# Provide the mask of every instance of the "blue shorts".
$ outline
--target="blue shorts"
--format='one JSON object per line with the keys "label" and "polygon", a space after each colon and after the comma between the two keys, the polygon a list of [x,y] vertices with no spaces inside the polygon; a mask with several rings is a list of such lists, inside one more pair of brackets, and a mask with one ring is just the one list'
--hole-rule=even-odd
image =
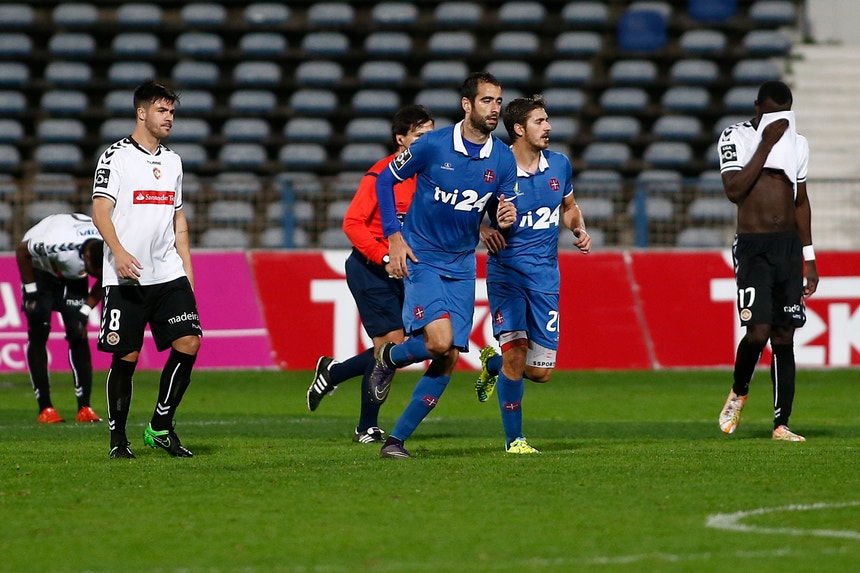
{"label": "blue shorts", "polygon": [[372,338],[403,329],[403,324],[401,316],[404,296],[403,280],[389,278],[383,267],[367,260],[361,253],[354,249],[345,264],[347,284],[353,296],[366,332]]}
{"label": "blue shorts", "polygon": [[559,294],[549,294],[528,289],[511,281],[502,280],[488,276],[487,285],[488,296],[493,322],[493,334],[497,339],[503,332],[526,331],[529,340],[549,349],[557,350],[559,337]]}
{"label": "blue shorts", "polygon": [[472,329],[475,300],[475,278],[461,279],[443,277],[433,268],[423,265],[409,263],[409,276],[404,279],[405,289],[405,301],[403,307],[403,323],[408,334],[418,332],[431,322],[448,315],[451,321],[453,330],[453,346],[464,352],[468,352],[469,337]]}

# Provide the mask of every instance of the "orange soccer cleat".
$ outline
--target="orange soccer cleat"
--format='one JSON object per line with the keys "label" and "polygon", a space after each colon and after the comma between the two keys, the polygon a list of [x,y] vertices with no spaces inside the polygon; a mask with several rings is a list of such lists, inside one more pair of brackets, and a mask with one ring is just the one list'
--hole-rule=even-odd
{"label": "orange soccer cleat", "polygon": [[65,421],[53,407],[47,407],[42,409],[37,419],[37,422],[47,424],[60,423]]}
{"label": "orange soccer cleat", "polygon": [[78,411],[76,419],[77,422],[101,422],[102,420],[94,411],[90,406],[84,406]]}

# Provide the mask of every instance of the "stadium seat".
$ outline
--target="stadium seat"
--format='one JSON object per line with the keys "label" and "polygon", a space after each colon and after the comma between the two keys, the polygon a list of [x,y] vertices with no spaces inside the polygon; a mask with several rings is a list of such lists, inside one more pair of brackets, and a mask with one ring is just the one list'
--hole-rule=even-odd
{"label": "stadium seat", "polygon": [[737,11],[737,0],[723,0],[716,2],[713,0],[688,0],[688,15],[694,20],[701,22],[722,22],[729,19],[735,15]]}
{"label": "stadium seat", "polygon": [[111,49],[114,54],[121,56],[138,57],[151,56],[156,54],[160,48],[160,40],[155,34],[148,32],[123,32],[115,35],[111,42]]}
{"label": "stadium seat", "polygon": [[686,112],[705,110],[710,104],[710,94],[706,88],[698,86],[674,86],[665,91],[661,99],[661,105],[671,111]]}
{"label": "stadium seat", "polygon": [[273,110],[277,104],[277,99],[273,92],[267,90],[245,89],[235,90],[229,97],[228,106],[232,111],[240,113],[267,113]]}
{"label": "stadium seat", "polygon": [[34,160],[42,169],[49,170],[68,170],[80,167],[83,161],[83,153],[81,149],[77,144],[71,143],[44,143],[36,146],[34,153]]}
{"label": "stadium seat", "polygon": [[424,63],[421,68],[419,76],[424,83],[429,86],[437,86],[441,85],[458,86],[462,83],[464,78],[468,75],[469,69],[465,62],[457,60],[431,60]]}
{"label": "stadium seat", "polygon": [[[224,49],[224,43],[220,35],[211,32],[191,31],[187,31],[180,34],[177,38],[175,44],[177,53],[182,57],[198,57],[203,59],[216,58],[222,54]],[[196,6],[194,5],[187,5],[186,8]]]}
{"label": "stadium seat", "polygon": [[720,153],[718,147],[718,142],[715,142],[708,147],[704,155],[704,157],[707,167],[713,169],[719,168],[720,164]]}
{"label": "stadium seat", "polygon": [[[20,121],[16,119],[7,119],[5,116],[0,119],[0,143],[16,143],[24,137],[24,128]],[[3,113],[1,109],[0,108],[0,113]]]}
{"label": "stadium seat", "polygon": [[392,115],[400,106],[400,97],[396,91],[384,89],[369,89],[367,88],[356,91],[353,96],[351,102],[351,106],[354,112],[358,114],[381,114]]}
{"label": "stadium seat", "polygon": [[327,249],[348,249],[352,247],[352,244],[349,239],[344,233],[340,227],[326,229],[319,235],[318,239],[319,247]]}
{"label": "stadium seat", "polygon": [[[664,222],[669,221],[675,216],[675,209],[672,200],[662,196],[647,196],[645,205],[645,215],[648,222]],[[637,202],[634,198],[628,205],[627,212],[628,216],[635,219],[638,215],[637,210]]]}
{"label": "stadium seat", "polygon": [[491,40],[491,50],[498,56],[524,56],[534,54],[538,52],[540,45],[539,37],[536,33],[528,31],[514,31],[506,30],[497,33]]}
{"label": "stadium seat", "polygon": [[646,10],[627,9],[619,17],[617,23],[617,38],[619,50],[634,52],[652,52],[663,48],[667,42],[666,21],[660,13],[650,9]]}
{"label": "stadium seat", "polygon": [[[605,232],[598,227],[590,226],[587,231],[591,239],[591,245],[592,249],[599,249],[605,247],[607,243]],[[559,231],[559,240],[558,244],[559,250],[576,250],[576,247],[573,246],[574,236],[571,230],[565,227],[561,227]]]}
{"label": "stadium seat", "polygon": [[199,142],[209,137],[211,130],[209,122],[204,119],[186,117],[174,122],[170,135],[170,141],[175,142]]}
{"label": "stadium seat", "polygon": [[222,127],[221,132],[226,141],[247,142],[259,142],[268,138],[271,130],[269,122],[261,118],[237,118],[233,117],[226,120]]}
{"label": "stadium seat", "polygon": [[598,33],[590,31],[565,31],[557,35],[554,41],[554,46],[555,50],[559,55],[568,56],[580,56],[582,57],[596,55],[602,50],[603,44],[602,38]]}
{"label": "stadium seat", "polygon": [[18,168],[21,161],[21,157],[20,152],[16,146],[9,144],[0,144],[0,169],[9,170],[14,168]]}
{"label": "stadium seat", "polygon": [[265,149],[261,144],[255,143],[241,142],[243,143],[226,143],[220,149],[218,157],[218,161],[224,166],[230,169],[251,169],[263,167],[268,160],[268,156]]}
{"label": "stadium seat", "polygon": [[613,85],[646,85],[652,83],[657,80],[658,74],[657,66],[653,61],[647,60],[636,59],[634,60],[617,60],[610,65],[609,72],[609,78]]}
{"label": "stadium seat", "polygon": [[693,160],[693,151],[689,144],[682,142],[670,142],[659,141],[648,144],[643,153],[643,160],[647,163],[656,168],[679,168],[687,165]]}
{"label": "stadium seat", "polygon": [[116,15],[116,21],[122,27],[153,28],[157,27],[162,23],[163,15],[162,8],[153,2],[141,2],[139,3],[130,3],[122,4],[117,8]]}
{"label": "stadium seat", "polygon": [[750,20],[758,24],[766,25],[789,26],[793,26],[796,24],[797,16],[794,3],[790,0],[755,0],[750,7],[749,12]]}
{"label": "stadium seat", "polygon": [[297,67],[294,74],[295,79],[301,84],[306,85],[335,85],[342,82],[344,75],[343,67],[338,63],[334,61],[326,61],[312,60],[301,62]]}
{"label": "stadium seat", "polygon": [[423,105],[430,109],[434,114],[447,115],[462,114],[461,99],[458,89],[450,88],[426,88],[419,91],[415,97],[414,102],[420,105]]}
{"label": "stadium seat", "polygon": [[336,175],[329,188],[335,199],[351,199],[354,195],[360,183],[366,172],[366,167],[360,170],[354,171],[342,171]]}
{"label": "stadium seat", "polygon": [[258,56],[262,57],[271,56],[278,56],[283,54],[287,51],[288,45],[286,37],[280,33],[270,32],[251,32],[243,35],[239,41],[239,51],[248,56]]}
{"label": "stadium seat", "polygon": [[590,82],[593,74],[593,68],[590,62],[574,60],[556,60],[549,63],[544,72],[544,83],[547,85],[570,86],[580,86]]}
{"label": "stadium seat", "polygon": [[472,32],[461,30],[459,31],[437,31],[432,33],[428,41],[428,49],[432,54],[450,56],[458,55],[467,56],[472,54],[475,50],[477,46],[477,40]]}
{"label": "stadium seat", "polygon": [[745,59],[736,63],[732,70],[733,79],[738,83],[759,85],[766,81],[781,79],[781,72],[779,66],[775,61],[766,59]]}
{"label": "stadium seat", "polygon": [[722,181],[722,176],[719,170],[714,169],[712,170],[706,170],[700,173],[694,184],[695,192],[697,196],[717,195],[724,196],[724,189]]}
{"label": "stadium seat", "polygon": [[605,112],[622,112],[633,113],[644,110],[649,105],[649,98],[648,94],[644,89],[635,87],[612,87],[605,90],[601,95],[599,99],[600,105]]}
{"label": "stadium seat", "polygon": [[99,17],[99,12],[95,5],[88,3],[60,2],[52,9],[52,21],[55,26],[64,28],[91,27],[97,24]]}
{"label": "stadium seat", "polygon": [[670,78],[674,84],[695,85],[699,86],[715,83],[719,77],[719,68],[716,62],[710,60],[696,59],[681,59],[672,64],[670,71]]}
{"label": "stadium seat", "polygon": [[589,26],[605,24],[609,22],[609,8],[606,3],[599,1],[576,0],[566,3],[561,12],[561,18],[564,23],[579,26]]}
{"label": "stadium seat", "polygon": [[301,48],[304,53],[316,55],[336,55],[347,54],[349,51],[349,40],[347,36],[340,32],[329,31],[327,32],[311,32],[306,34],[301,41]]}
{"label": "stadium seat", "polygon": [[385,156],[389,155],[389,150],[385,145],[378,143],[368,143],[349,143],[344,146],[340,153],[340,160],[342,164],[348,168],[368,168]]}
{"label": "stadium seat", "polygon": [[[542,95],[548,103],[552,114],[574,113],[579,111],[585,106],[586,100],[585,92],[579,88],[557,87],[552,87],[544,90]],[[505,90],[505,97],[513,99],[509,92],[511,90]]]}
{"label": "stadium seat", "polygon": [[25,219],[27,224],[31,226],[50,215],[65,213],[66,214],[75,212],[72,206],[68,201],[58,200],[33,201],[25,207]]}
{"label": "stadium seat", "polygon": [[371,10],[371,19],[373,23],[382,26],[397,26],[401,27],[411,25],[415,23],[418,17],[419,12],[417,7],[413,2],[395,1],[386,1],[375,4]]}
{"label": "stadium seat", "polygon": [[337,97],[334,92],[326,89],[319,89],[304,88],[296,90],[290,97],[289,106],[295,113],[305,113],[313,115],[323,115],[332,113],[336,110],[338,102]]}
{"label": "stadium seat", "polygon": [[241,229],[229,228],[209,228],[202,233],[200,239],[200,247],[204,248],[223,249],[248,249],[251,244],[251,240],[248,234]]}
{"label": "stadium seat", "polygon": [[438,4],[434,10],[434,20],[436,24],[445,27],[462,27],[473,26],[479,24],[483,16],[483,10],[480,3],[471,1],[446,1]]}
{"label": "stadium seat", "polygon": [[182,114],[209,113],[214,107],[214,98],[213,94],[205,90],[188,89],[190,90],[182,90],[180,94],[179,107]]}
{"label": "stadium seat", "polygon": [[199,177],[196,173],[190,172],[186,172],[183,174],[182,187],[183,198],[199,196],[203,186]]}
{"label": "stadium seat", "polygon": [[[496,60],[489,63],[486,68],[488,72],[494,75],[503,86],[522,86],[533,81],[533,72],[530,64],[524,61],[516,60]],[[465,78],[465,73],[458,84],[462,83],[462,79]]]}
{"label": "stadium seat", "polygon": [[410,53],[412,49],[412,39],[406,32],[399,32],[377,31],[369,34],[365,37],[364,48],[365,52],[372,55],[377,56],[405,55]]}
{"label": "stadium seat", "polygon": [[742,38],[742,46],[751,57],[776,56],[783,56],[789,53],[791,49],[791,40],[785,33],[780,30],[751,30]]}
{"label": "stadium seat", "polygon": [[701,227],[688,227],[681,230],[676,238],[676,246],[680,248],[720,248],[729,246],[723,231],[715,228]]}
{"label": "stadium seat", "polygon": [[89,84],[92,79],[92,71],[89,65],[83,62],[55,61],[51,61],[45,66],[44,75],[45,79],[48,83],[60,86],[83,86]]}
{"label": "stadium seat", "polygon": [[641,133],[641,124],[639,120],[633,117],[627,116],[600,116],[592,125],[592,135],[599,140],[612,141],[627,141],[636,137]]}
{"label": "stadium seat", "polygon": [[[260,246],[263,248],[274,249],[283,248],[285,247],[284,236],[284,230],[280,227],[271,227],[264,230],[259,237]],[[296,248],[303,248],[308,245],[295,245]],[[296,229],[298,232],[300,229]]]}
{"label": "stadium seat", "polygon": [[251,200],[262,193],[262,184],[259,177],[255,173],[239,171],[237,172],[230,171],[220,173],[215,177],[212,183],[212,189],[216,196],[223,198],[233,197],[247,200]]}
{"label": "stadium seat", "polygon": [[319,176],[309,171],[292,170],[279,173],[275,178],[275,187],[278,193],[286,193],[290,194],[296,198],[301,198],[312,199],[320,197],[323,193],[323,184]]}
{"label": "stadium seat", "polygon": [[636,0],[629,3],[627,7],[628,10],[645,11],[650,11],[657,12],[663,18],[665,22],[669,22],[673,15],[672,5],[668,1],[654,0]]}
{"label": "stadium seat", "polygon": [[374,60],[365,62],[359,66],[357,74],[360,82],[365,85],[376,86],[396,86],[404,82],[407,77],[407,70],[405,64],[399,61],[387,60]]}
{"label": "stadium seat", "polygon": [[48,200],[52,199],[67,200],[73,199],[77,191],[77,185],[74,175],[67,173],[42,173],[35,174],[31,182],[30,189],[31,194],[40,200]]}
{"label": "stadium seat", "polygon": [[121,62],[115,62],[110,65],[107,73],[108,79],[114,86],[125,86],[134,87],[148,79],[154,78],[156,74],[154,65],[148,62],[140,61],[125,61]]}
{"label": "stadium seat", "polygon": [[103,102],[103,107],[109,112],[116,115],[123,114],[133,118],[134,107],[133,104],[133,90],[125,89],[119,90],[115,89],[108,92],[105,96]]}
{"label": "stadium seat", "polygon": [[31,54],[33,46],[33,42],[29,34],[22,33],[0,33],[0,56],[12,58],[23,58]]}
{"label": "stadium seat", "polygon": [[172,80],[181,87],[188,86],[206,86],[213,85],[218,81],[220,74],[219,68],[215,63],[198,61],[183,60],[178,62],[172,69]]}
{"label": "stadium seat", "polygon": [[227,18],[227,11],[224,5],[219,2],[196,2],[184,5],[180,11],[180,21],[187,27],[193,28],[218,26],[224,24]]}
{"label": "stadium seat", "polygon": [[323,118],[296,117],[287,121],[283,129],[283,134],[286,139],[297,142],[326,142],[331,139],[333,132],[333,128],[331,124],[327,119]]}
{"label": "stadium seat", "polygon": [[22,92],[7,90],[0,90],[0,113],[4,114],[13,115],[21,114],[26,110],[27,106],[26,98]]}
{"label": "stadium seat", "polygon": [[538,26],[543,23],[546,16],[546,9],[542,2],[532,1],[507,1],[499,7],[497,14],[498,22],[505,27],[515,26]]}
{"label": "stadium seat", "polygon": [[[45,90],[40,97],[40,108],[50,114],[55,115],[75,115],[82,114],[87,110],[89,103],[88,97],[83,91],[75,90]],[[2,106],[0,106],[0,112],[2,112]]]}
{"label": "stadium seat", "polygon": [[605,169],[586,169],[576,175],[573,185],[577,199],[581,196],[597,196],[620,197],[623,190],[623,177],[621,173],[617,171]]}
{"label": "stadium seat", "polygon": [[391,121],[381,118],[370,118],[358,117],[349,120],[344,129],[345,134],[349,142],[372,142],[389,144],[391,141]]}
{"label": "stadium seat", "polygon": [[36,132],[37,138],[46,143],[71,142],[75,142],[83,140],[86,135],[86,129],[82,121],[77,119],[67,118],[62,119],[54,118],[46,118],[39,122]]}
{"label": "stadium seat", "polygon": [[278,156],[278,161],[286,167],[305,168],[312,168],[320,166],[328,160],[328,156],[324,147],[317,143],[299,143],[287,143],[280,148]]}
{"label": "stadium seat", "polygon": [[12,197],[18,193],[19,189],[15,179],[10,174],[0,173],[0,198],[8,205]]}
{"label": "stadium seat", "polygon": [[700,56],[720,54],[726,49],[728,41],[725,33],[719,30],[703,29],[692,29],[684,32],[679,39],[679,43],[682,50],[693,57]]}
{"label": "stadium seat", "polygon": [[29,5],[25,3],[10,3],[4,5],[0,4],[0,21],[5,29],[23,27],[33,25],[35,18],[35,14],[33,8]]}
{"label": "stadium seat", "polygon": [[594,222],[604,222],[612,220],[615,216],[615,212],[612,200],[606,197],[587,197],[577,197],[576,201],[586,221],[590,224]]}
{"label": "stadium seat", "polygon": [[244,16],[245,22],[252,26],[278,26],[288,23],[290,16],[290,9],[286,4],[279,2],[260,2],[248,5],[244,10]]}
{"label": "stadium seat", "polygon": [[208,208],[207,218],[210,223],[221,224],[231,224],[246,225],[254,221],[255,217],[253,206],[245,200],[215,199]]}
{"label": "stadium seat", "polygon": [[209,161],[208,156],[205,148],[201,145],[197,143],[192,143],[176,143],[168,146],[174,151],[180,155],[184,167],[194,169],[202,166]]}
{"label": "stadium seat", "polygon": [[[80,57],[92,55],[96,48],[96,42],[94,38],[91,34],[83,32],[77,33],[58,33],[53,35],[50,39],[48,45],[49,52],[53,55],[61,57]],[[3,52],[2,45],[2,40],[0,40],[0,52]]]}
{"label": "stadium seat", "polygon": [[313,27],[345,27],[351,25],[355,17],[355,11],[352,5],[347,2],[330,2],[312,3],[307,12],[308,23]]}
{"label": "stadium seat", "polygon": [[[4,202],[0,204],[0,227],[8,227],[10,223],[15,220],[15,214],[12,205]],[[6,251],[11,250],[11,241],[8,233],[5,230],[0,232],[0,251]],[[2,188],[2,182],[0,182],[0,188]]]}
{"label": "stadium seat", "polygon": [[330,224],[342,224],[345,215],[351,203],[350,199],[343,199],[330,202],[326,207],[326,221]]}
{"label": "stadium seat", "polygon": [[131,116],[127,118],[111,118],[106,120],[101,124],[99,132],[101,141],[112,143],[120,140],[131,135],[135,129],[136,123],[135,118]]}
{"label": "stadium seat", "polygon": [[730,201],[725,197],[695,197],[688,207],[688,215],[693,222],[700,223],[727,224],[733,223],[736,219],[737,211],[736,205]]}
{"label": "stadium seat", "polygon": [[726,112],[741,112],[745,111],[751,114],[754,112],[754,104],[758,95],[758,86],[736,86],[728,89],[723,98],[723,107]]}
{"label": "stadium seat", "polygon": [[[574,117],[563,115],[555,116],[550,114],[549,121],[552,128],[551,135],[551,141],[569,142],[575,138],[579,132],[579,127],[577,121]],[[551,101],[549,106],[552,108]]]}
{"label": "stadium seat", "polygon": [[19,62],[0,62],[0,86],[9,86],[16,87],[25,84],[30,78],[29,66]]}
{"label": "stadium seat", "polygon": [[236,64],[232,74],[233,80],[237,85],[267,87],[275,86],[281,82],[281,69],[278,63],[271,61],[243,61]]}
{"label": "stadium seat", "polygon": [[650,196],[651,195],[681,196],[683,180],[681,173],[677,171],[669,169],[644,169],[636,176],[635,183],[635,189],[644,191]]}
{"label": "stadium seat", "polygon": [[630,147],[624,143],[618,142],[592,142],[585,147],[582,153],[581,157],[589,168],[595,167],[608,168],[618,168],[630,161],[632,154]]}
{"label": "stadium seat", "polygon": [[722,116],[714,122],[712,133],[715,138],[719,137],[722,131],[727,127],[734,124],[751,120],[751,114],[743,115],[738,114],[736,115],[730,115]]}
{"label": "stadium seat", "polygon": [[691,141],[697,137],[702,133],[702,123],[697,117],[689,116],[664,115],[659,117],[652,127],[652,133],[660,139],[665,140]]}

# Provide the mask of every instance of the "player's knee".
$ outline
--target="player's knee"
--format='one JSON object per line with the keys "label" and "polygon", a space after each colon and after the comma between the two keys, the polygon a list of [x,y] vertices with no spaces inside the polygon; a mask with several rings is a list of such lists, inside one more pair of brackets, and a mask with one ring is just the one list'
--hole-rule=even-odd
{"label": "player's knee", "polygon": [[530,380],[537,383],[546,383],[550,381],[552,374],[552,369],[540,368],[527,366],[525,372],[525,376]]}
{"label": "player's knee", "polygon": [[28,328],[28,341],[30,344],[45,345],[48,340],[50,332],[50,325],[45,323],[31,323]]}
{"label": "player's knee", "polygon": [[745,337],[748,343],[754,347],[757,348],[763,349],[767,343],[771,335],[771,330],[769,325],[748,325]]}
{"label": "player's knee", "polygon": [[178,351],[190,355],[196,355],[200,347],[200,338],[197,336],[185,336],[173,342],[172,347]]}

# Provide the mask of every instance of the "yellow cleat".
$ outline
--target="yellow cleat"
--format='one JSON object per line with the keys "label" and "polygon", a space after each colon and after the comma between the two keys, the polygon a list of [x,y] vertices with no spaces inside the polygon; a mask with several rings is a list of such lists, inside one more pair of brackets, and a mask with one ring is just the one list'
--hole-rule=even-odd
{"label": "yellow cleat", "polygon": [[540,451],[530,445],[524,437],[519,437],[506,447],[506,453],[519,454],[540,454]]}
{"label": "yellow cleat", "polygon": [[488,345],[481,350],[480,357],[482,368],[481,372],[475,384],[475,389],[479,402],[486,402],[491,395],[493,394],[497,380],[497,376],[491,376],[487,369],[487,363],[490,358],[498,354],[494,348]]}

